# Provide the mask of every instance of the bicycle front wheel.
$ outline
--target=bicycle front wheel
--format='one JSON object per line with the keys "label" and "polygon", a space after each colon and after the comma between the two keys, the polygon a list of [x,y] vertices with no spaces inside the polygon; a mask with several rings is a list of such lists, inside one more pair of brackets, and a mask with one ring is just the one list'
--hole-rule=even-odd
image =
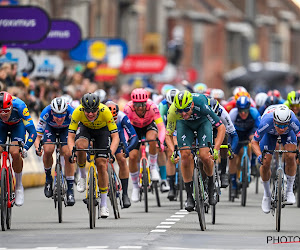
{"label": "bicycle front wheel", "polygon": [[242,195],[241,204],[242,206],[246,206],[247,193],[248,181],[248,172],[247,170],[248,162],[245,156],[242,167]]}
{"label": "bicycle front wheel", "polygon": [[56,191],[58,207],[58,218],[60,224],[62,221],[62,180],[61,169],[61,165],[59,164],[57,164],[56,169]]}
{"label": "bicycle front wheel", "polygon": [[143,181],[142,179],[143,186],[144,200],[145,208],[145,212],[148,212],[148,177],[147,164],[145,159],[142,160],[143,174]]}
{"label": "bicycle front wheel", "polygon": [[[11,171],[9,171],[9,198],[7,198],[11,201],[12,201],[12,197],[13,189],[14,188],[13,185],[13,180]],[[8,208],[7,206],[7,210],[6,223],[7,229],[10,229],[11,227],[11,223],[12,211],[12,207]]]}
{"label": "bicycle front wheel", "polygon": [[296,188],[297,196],[297,206],[299,209],[300,205],[300,167],[298,164],[297,169],[297,173],[296,177],[298,178],[296,180],[297,186],[296,185],[297,190]]}
{"label": "bicycle front wheel", "polygon": [[157,206],[160,207],[161,206],[160,201],[159,192],[158,185],[158,181],[154,181],[152,182],[155,192],[156,199],[157,203]]}
{"label": "bicycle front wheel", "polygon": [[204,203],[203,194],[204,188],[201,176],[200,176],[201,174],[197,168],[194,168],[193,185],[194,183],[194,193],[196,204],[196,209],[198,216],[200,227],[202,231],[205,231],[206,227],[205,218]]}
{"label": "bicycle front wheel", "polygon": [[6,229],[6,225],[7,207],[7,191],[6,180],[7,182],[6,175],[6,169],[3,167],[1,171],[1,206],[1,225],[2,231],[5,231]]}
{"label": "bicycle front wheel", "polygon": [[278,169],[277,187],[277,198],[276,196],[277,201],[276,206],[276,229],[278,233],[280,231],[281,217],[282,199],[282,183],[283,173],[282,169]]}
{"label": "bicycle front wheel", "polygon": [[89,219],[90,229],[93,229],[95,226],[96,207],[95,204],[95,185],[94,172],[94,168],[92,167],[90,167],[89,176],[89,186],[88,184],[89,192],[88,206],[89,214]]}
{"label": "bicycle front wheel", "polygon": [[178,180],[179,186],[178,184],[179,188],[179,195],[180,205],[180,209],[183,209],[183,179],[181,171],[181,167],[178,162]]}
{"label": "bicycle front wheel", "polygon": [[108,168],[109,184],[109,196],[111,203],[111,204],[113,208],[115,219],[121,218],[120,217],[117,200],[116,188],[116,184],[113,170],[111,166],[109,164]]}

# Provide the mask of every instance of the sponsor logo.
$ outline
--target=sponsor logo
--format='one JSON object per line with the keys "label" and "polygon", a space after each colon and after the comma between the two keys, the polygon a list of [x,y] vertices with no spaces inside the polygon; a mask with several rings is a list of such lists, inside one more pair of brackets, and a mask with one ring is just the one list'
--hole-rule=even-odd
{"label": "sponsor logo", "polygon": [[43,117],[44,121],[45,119],[46,121],[49,116],[49,114],[47,112]]}
{"label": "sponsor logo", "polygon": [[203,134],[202,139],[204,142],[207,137],[206,135],[205,135],[204,136]]}
{"label": "sponsor logo", "polygon": [[299,126],[297,126],[295,122],[293,122],[289,125],[294,129],[292,130],[299,131]]}
{"label": "sponsor logo", "polygon": [[205,105],[206,109],[211,110],[211,109],[206,103]]}
{"label": "sponsor logo", "polygon": [[23,111],[23,116],[29,116],[29,112],[28,108],[25,108]]}
{"label": "sponsor logo", "polygon": [[194,106],[194,109],[198,111],[202,110],[199,108],[201,107],[196,106]]}
{"label": "sponsor logo", "polygon": [[186,135],[184,135],[181,137],[182,141],[185,141],[186,137]]}
{"label": "sponsor logo", "polygon": [[210,122],[211,122],[214,126],[215,122],[212,117],[208,114],[207,117]]}
{"label": "sponsor logo", "polygon": [[30,142],[34,142],[33,141],[31,138],[27,140]]}
{"label": "sponsor logo", "polygon": [[49,138],[53,135],[51,134],[53,133],[49,132],[45,134],[47,135],[46,136]]}
{"label": "sponsor logo", "polygon": [[258,129],[259,134],[260,133],[264,130],[269,127],[269,124],[265,124],[262,128]]}

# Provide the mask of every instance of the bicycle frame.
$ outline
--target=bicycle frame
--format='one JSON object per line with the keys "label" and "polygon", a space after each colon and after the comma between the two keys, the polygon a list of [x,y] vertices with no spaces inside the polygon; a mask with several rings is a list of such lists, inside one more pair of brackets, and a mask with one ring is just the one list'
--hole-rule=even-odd
{"label": "bicycle frame", "polygon": [[142,182],[143,166],[142,168],[143,164],[142,163],[144,159],[146,162],[146,170],[148,174],[148,187],[152,186],[151,185],[150,170],[147,157],[146,150],[146,144],[145,146],[146,140],[144,138],[140,141],[141,143],[140,150],[141,150],[140,168],[139,173],[139,185],[140,189],[142,186]]}
{"label": "bicycle frame", "polygon": [[[90,168],[93,168],[94,170],[95,187],[95,193],[96,197],[94,198],[98,199],[99,197],[98,193],[99,193],[98,179],[97,175],[97,171],[94,160],[95,154],[91,154],[90,152],[90,163],[88,171],[87,183],[87,187],[89,185],[88,181],[90,178]],[[88,187],[86,190],[86,198],[88,198]]]}
{"label": "bicycle frame", "polygon": [[[242,172],[243,162],[246,157],[246,159],[248,164],[247,165],[247,175],[248,183],[250,183],[250,174],[251,164],[250,159],[248,155],[248,145],[249,143],[248,140],[246,145],[243,145],[243,154],[241,160],[240,178],[240,182],[242,182],[242,174],[243,174]],[[244,143],[246,142],[241,142]]]}

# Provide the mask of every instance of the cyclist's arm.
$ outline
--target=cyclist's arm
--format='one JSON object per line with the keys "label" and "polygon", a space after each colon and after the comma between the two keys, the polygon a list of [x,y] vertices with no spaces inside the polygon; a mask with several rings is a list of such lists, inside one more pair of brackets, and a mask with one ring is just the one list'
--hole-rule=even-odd
{"label": "cyclist's arm", "polygon": [[166,144],[169,149],[173,152],[174,150],[174,146],[173,135],[170,135],[166,134],[165,139]]}
{"label": "cyclist's arm", "polygon": [[159,133],[158,132],[158,137],[161,144],[163,144],[165,139],[165,132],[166,134],[165,126],[162,119],[158,109],[156,105],[155,104],[151,104],[153,105],[152,109],[154,120],[157,125]]}
{"label": "cyclist's arm", "polygon": [[30,150],[29,149],[33,144],[36,139],[37,135],[36,130],[34,125],[28,125],[30,126],[26,126],[26,129],[29,134],[26,142],[24,147],[26,150]]}
{"label": "cyclist's arm", "polygon": [[233,131],[235,132],[229,134],[230,138],[231,147],[233,152],[235,152],[235,150],[238,144],[239,139],[238,135],[236,131]]}
{"label": "cyclist's arm", "polygon": [[[128,152],[129,152],[137,146],[139,139],[134,128],[130,122],[129,118],[125,115],[122,120],[121,122],[122,128],[124,128],[127,133],[127,134],[129,138],[129,143],[127,146],[126,140],[125,143],[126,143]],[[121,134],[120,137],[122,140]],[[125,139],[124,135],[123,135],[124,139],[125,140]],[[123,134],[124,134],[124,133],[122,130]]]}
{"label": "cyclist's arm", "polygon": [[67,139],[68,145],[70,152],[72,152],[73,148],[75,145],[75,138],[76,134],[72,131],[69,130],[68,135],[68,141]]}
{"label": "cyclist's arm", "polygon": [[260,149],[259,142],[257,141],[253,138],[251,141],[252,150],[255,154],[257,156],[261,155],[262,153]]}
{"label": "cyclist's arm", "polygon": [[112,156],[113,155],[114,155],[119,145],[120,140],[119,137],[118,132],[113,133],[111,134],[112,142],[110,148]]}

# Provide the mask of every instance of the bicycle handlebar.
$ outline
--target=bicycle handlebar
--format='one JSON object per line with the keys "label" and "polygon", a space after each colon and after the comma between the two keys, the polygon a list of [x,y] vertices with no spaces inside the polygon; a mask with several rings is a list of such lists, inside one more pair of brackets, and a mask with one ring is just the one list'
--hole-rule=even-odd
{"label": "bicycle handlebar", "polygon": [[138,142],[143,144],[155,141],[157,142],[159,148],[161,148],[160,142],[158,138],[154,139],[156,140],[148,140],[144,139],[138,140],[140,141]]}
{"label": "bicycle handlebar", "polygon": [[18,141],[18,144],[13,144],[9,143],[1,144],[0,145],[3,149],[3,151],[6,151],[6,149],[4,148],[14,146],[20,147],[19,151],[21,154],[23,147],[24,149],[24,143],[22,141]]}

